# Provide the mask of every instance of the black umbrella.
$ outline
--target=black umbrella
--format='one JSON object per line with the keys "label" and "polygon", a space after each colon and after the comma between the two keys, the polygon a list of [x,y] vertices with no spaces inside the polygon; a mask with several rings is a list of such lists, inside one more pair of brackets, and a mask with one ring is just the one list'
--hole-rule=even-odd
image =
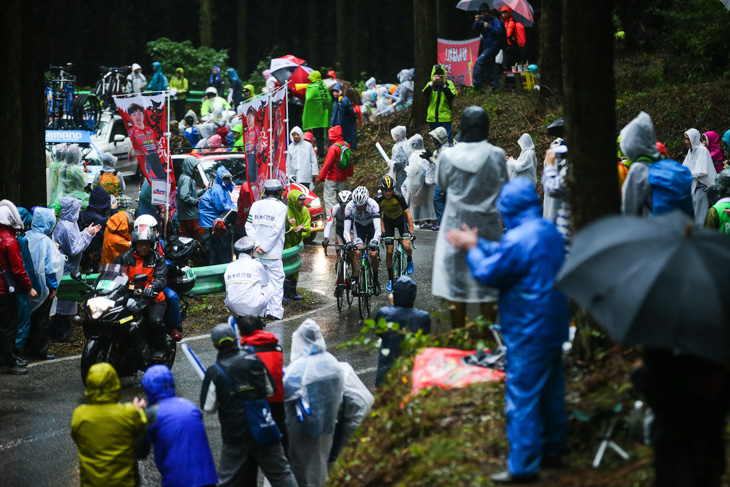
{"label": "black umbrella", "polygon": [[547,131],[548,135],[562,138],[564,133],[564,119],[561,117],[556,120],[551,124],[547,127]]}
{"label": "black umbrella", "polygon": [[594,223],[577,234],[572,246],[572,252],[558,278],[557,286],[592,314],[617,341],[629,345],[642,345],[689,354],[720,363],[730,363],[730,238],[715,231],[694,228],[686,215],[677,211],[659,217],[647,219],[635,217],[609,217]]}

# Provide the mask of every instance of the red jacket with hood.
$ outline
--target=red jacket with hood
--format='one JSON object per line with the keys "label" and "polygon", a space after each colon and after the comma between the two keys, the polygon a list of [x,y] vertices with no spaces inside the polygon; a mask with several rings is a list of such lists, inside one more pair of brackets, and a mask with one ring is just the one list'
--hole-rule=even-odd
{"label": "red jacket with hood", "polygon": [[274,379],[276,386],[276,391],[274,395],[268,398],[269,403],[284,403],[283,372],[283,352],[276,336],[271,333],[261,330],[256,330],[252,334],[241,337],[241,345],[246,346],[251,346],[258,357],[262,360]]}
{"label": "red jacket with hood", "polygon": [[[19,245],[16,238],[14,229],[5,225],[0,225],[0,269],[9,271],[14,275],[17,287],[16,292],[26,293],[30,291],[32,286],[25,269],[23,262]],[[4,279],[0,278],[0,295],[9,295]]]}
{"label": "red jacket with hood", "polygon": [[319,175],[318,179],[321,183],[326,179],[332,181],[341,182],[346,180],[354,174],[352,163],[349,168],[344,170],[339,169],[337,165],[340,159],[341,148],[336,144],[347,144],[343,138],[341,126],[335,126],[330,128],[328,132],[330,144],[322,169]]}

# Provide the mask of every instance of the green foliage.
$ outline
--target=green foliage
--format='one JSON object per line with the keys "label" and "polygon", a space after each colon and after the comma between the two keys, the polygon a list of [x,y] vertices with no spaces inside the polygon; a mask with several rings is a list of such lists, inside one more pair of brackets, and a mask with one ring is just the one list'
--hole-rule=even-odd
{"label": "green foliage", "polygon": [[674,79],[687,79],[687,73],[690,79],[700,80],[705,79],[707,74],[720,75],[726,78],[730,77],[730,37],[728,29],[729,14],[720,1],[694,0],[673,1],[672,7],[668,9],[654,8],[653,13],[664,19],[663,35],[674,62],[666,67],[673,70],[668,73]]}
{"label": "green foliage", "polygon": [[[207,87],[210,73],[213,66],[219,66],[224,76],[227,68],[228,54],[228,49],[217,50],[203,46],[195,48],[190,41],[176,42],[164,37],[147,43],[147,52],[152,60],[160,62],[164,72],[169,80],[173,77],[176,68],[181,67],[185,70],[185,77],[189,80],[190,90],[202,91]],[[225,93],[220,95],[225,97]]]}

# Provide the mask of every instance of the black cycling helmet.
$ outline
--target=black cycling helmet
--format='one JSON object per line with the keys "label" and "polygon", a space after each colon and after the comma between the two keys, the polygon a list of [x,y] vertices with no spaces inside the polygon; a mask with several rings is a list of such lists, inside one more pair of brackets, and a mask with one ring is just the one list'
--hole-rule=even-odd
{"label": "black cycling helmet", "polygon": [[379,185],[381,189],[389,190],[393,190],[395,186],[395,182],[391,176],[387,175],[384,175],[380,180]]}

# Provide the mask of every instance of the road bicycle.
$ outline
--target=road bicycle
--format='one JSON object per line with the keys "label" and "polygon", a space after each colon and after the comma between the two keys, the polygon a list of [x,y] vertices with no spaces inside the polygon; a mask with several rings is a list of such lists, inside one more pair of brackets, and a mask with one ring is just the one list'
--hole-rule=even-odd
{"label": "road bicycle", "polygon": [[361,319],[369,317],[371,313],[371,299],[374,294],[374,288],[373,273],[368,250],[378,250],[378,245],[373,246],[364,246],[360,249],[362,254],[361,256],[360,269],[356,291],[358,299],[358,306]]}
{"label": "road bicycle", "polygon": [[101,106],[97,97],[92,94],[76,95],[75,90],[76,78],[69,73],[73,64],[69,63],[65,66],[50,66],[50,71],[58,73],[54,78],[48,81],[45,90],[47,128],[55,130],[72,130],[77,129],[94,131],[99,124],[101,112]]}
{"label": "road bicycle", "polygon": [[[335,244],[337,245],[330,245],[335,248],[337,252],[336,271],[335,294],[338,311],[342,312],[345,302],[350,308],[354,299],[352,285],[351,266],[346,245]],[[325,255],[327,255],[327,247],[325,247]]]}
{"label": "road bicycle", "polygon": [[[412,241],[410,234],[406,234],[401,237],[383,237],[382,240],[383,246],[389,243],[397,242],[397,245],[394,251],[393,258],[393,282],[403,275],[407,275],[408,257],[402,244],[404,240]],[[411,242],[412,249],[416,248],[414,242]]]}
{"label": "road bicycle", "polygon": [[94,93],[100,100],[104,109],[109,109],[114,111],[116,108],[113,96],[130,93],[131,91],[127,77],[131,72],[131,66],[119,67],[108,67],[100,66],[100,79],[97,81]]}

